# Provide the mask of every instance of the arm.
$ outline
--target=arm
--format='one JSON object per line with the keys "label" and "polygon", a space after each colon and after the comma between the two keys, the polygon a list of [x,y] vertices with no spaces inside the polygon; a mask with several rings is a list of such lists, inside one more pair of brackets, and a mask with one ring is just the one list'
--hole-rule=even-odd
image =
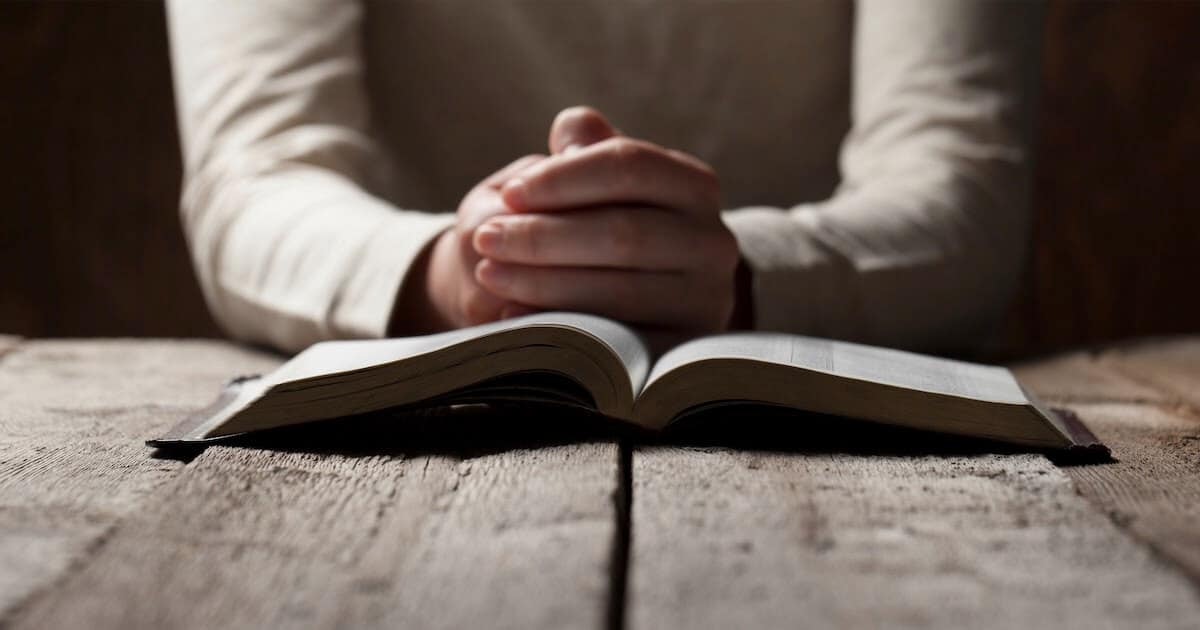
{"label": "arm", "polygon": [[842,184],[832,200],[788,209],[749,208],[728,212],[725,216],[753,273],[755,327],[911,347],[944,347],[965,342],[999,317],[1016,284],[1023,263],[1028,231],[1027,104],[1022,98],[1032,61],[1039,10],[1035,4],[952,0],[861,0],[856,8],[853,74],[853,126],[841,152]]}
{"label": "arm", "polygon": [[361,7],[354,2],[266,0],[247,2],[202,2],[171,0],[168,13],[178,114],[185,159],[182,214],[193,260],[211,311],[233,336],[294,351],[323,338],[383,336],[407,270],[437,235],[454,222],[452,217],[400,210],[368,192],[384,184],[377,148],[367,134],[368,115],[359,49]]}

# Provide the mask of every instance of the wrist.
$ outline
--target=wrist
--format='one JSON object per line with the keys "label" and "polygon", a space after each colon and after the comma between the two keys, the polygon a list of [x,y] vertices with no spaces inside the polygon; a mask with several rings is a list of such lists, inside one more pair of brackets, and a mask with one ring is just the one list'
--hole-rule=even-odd
{"label": "wrist", "polygon": [[414,261],[408,272],[395,301],[388,327],[388,336],[403,336],[427,334],[444,331],[453,328],[441,303],[440,287],[445,287],[446,281],[441,276],[444,265],[440,263],[446,254],[448,244],[452,247],[453,229],[442,232],[435,240],[431,241]]}
{"label": "wrist", "polygon": [[734,274],[734,306],[727,329],[734,330],[749,330],[754,329],[753,273],[744,258],[740,258]]}

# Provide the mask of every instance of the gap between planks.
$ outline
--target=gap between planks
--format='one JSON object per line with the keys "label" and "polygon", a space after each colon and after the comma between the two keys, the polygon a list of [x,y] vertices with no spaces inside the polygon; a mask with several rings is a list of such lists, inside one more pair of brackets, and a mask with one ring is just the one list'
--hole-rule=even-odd
{"label": "gap between planks", "polygon": [[614,497],[615,504],[616,532],[610,569],[610,588],[606,624],[609,630],[624,630],[626,621],[628,580],[632,533],[632,518],[631,514],[633,485],[632,462],[633,446],[627,438],[618,443],[617,491]]}
{"label": "gap between planks", "polygon": [[[629,571],[635,533],[632,529],[631,506],[635,499],[633,495],[633,448],[623,441],[618,447],[617,486],[613,495],[615,524],[611,554],[607,609],[605,620],[608,628],[624,628],[628,614],[629,586]],[[1160,541],[1164,530],[1151,528],[1145,532],[1131,531],[1131,523],[1136,527],[1136,521],[1144,515],[1137,514],[1138,505],[1114,495],[1109,497],[1111,504],[1106,511],[1116,524],[1140,540],[1148,542],[1154,551],[1170,555],[1154,537],[1158,536]],[[1101,479],[1086,480],[1096,471],[1080,468],[1066,470],[1076,484],[1081,494],[1095,503],[1102,503],[1108,483]],[[1102,395],[1088,397],[1093,405],[1118,404],[1123,403],[1132,407],[1141,404],[1167,405],[1157,387],[1156,394],[1138,401],[1105,401]],[[105,546],[112,534],[111,528],[92,540],[89,549],[94,550]],[[1119,376],[1129,377],[1119,370],[1106,366]],[[1151,381],[1138,381],[1139,386],[1153,385]],[[1085,419],[1098,412],[1094,410],[1085,415]],[[0,356],[4,355],[4,348],[0,344]],[[1130,513],[1134,513],[1134,521],[1129,520]],[[90,554],[81,561],[90,560]],[[1171,396],[1171,400],[1178,400],[1177,396]],[[1082,400],[1072,403],[1082,405]],[[1170,413],[1170,409],[1164,409],[1164,413]]]}

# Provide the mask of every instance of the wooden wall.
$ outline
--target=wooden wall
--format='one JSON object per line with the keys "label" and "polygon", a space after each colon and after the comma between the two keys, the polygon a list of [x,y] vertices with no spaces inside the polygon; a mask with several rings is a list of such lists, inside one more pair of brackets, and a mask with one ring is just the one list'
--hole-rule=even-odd
{"label": "wooden wall", "polygon": [[1013,349],[1034,351],[1137,335],[1200,331],[1200,295],[1197,291],[1200,255],[1200,2],[1058,2],[1052,2],[1047,19],[1038,142],[1040,151],[1035,183],[1036,247],[1022,295],[1012,314],[1010,344]]}
{"label": "wooden wall", "polygon": [[[173,116],[163,11],[159,2],[5,3],[0,8],[0,201],[0,331],[35,336],[143,335],[166,336],[220,335],[205,310],[188,262],[176,212],[180,166]],[[1200,330],[1200,297],[1195,289],[1200,268],[1200,203],[1194,190],[1200,181],[1200,2],[1085,2],[1053,0],[1048,11],[1035,202],[1038,211],[1037,240],[1024,287],[1009,319],[1002,351],[1027,353],[1136,335]]]}
{"label": "wooden wall", "polygon": [[0,198],[5,208],[0,218],[0,331],[35,336],[151,335],[158,336],[219,335],[210,319],[192,274],[176,210],[181,168],[175,127],[163,7],[157,2],[31,2],[0,5]]}

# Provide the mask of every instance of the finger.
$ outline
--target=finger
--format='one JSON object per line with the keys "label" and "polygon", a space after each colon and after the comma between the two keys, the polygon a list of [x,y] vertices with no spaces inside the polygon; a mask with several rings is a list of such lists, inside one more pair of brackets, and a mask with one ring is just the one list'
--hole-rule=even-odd
{"label": "finger", "polygon": [[499,192],[500,186],[507,181],[506,177],[517,174],[546,157],[539,155],[530,155],[519,159],[491,176],[469,191],[458,208],[459,219],[456,230],[462,238],[467,248],[471,249],[470,243],[474,230],[489,217],[499,214],[511,212],[509,206],[505,204]]}
{"label": "finger", "polygon": [[552,154],[567,153],[617,135],[616,131],[603,115],[594,109],[584,106],[577,106],[562,110],[556,117],[551,126],[548,143]]}
{"label": "finger", "polygon": [[683,274],[655,272],[514,265],[483,259],[476,268],[475,275],[480,285],[499,297],[541,309],[587,312],[635,323],[663,325],[685,328],[697,326],[706,309],[692,301],[711,297],[699,295],[688,286],[688,278]]}
{"label": "finger", "polygon": [[494,188],[498,188],[515,175],[527,168],[548,157],[541,154],[530,154],[517,159],[501,169],[484,179],[481,185]]}
{"label": "finger", "polygon": [[456,230],[468,248],[475,229],[481,224],[491,217],[508,213],[509,209],[503,201],[495,188],[489,187],[478,187],[469,192],[458,210],[459,220],[456,226]]}
{"label": "finger", "polygon": [[473,244],[476,253],[500,262],[546,266],[579,266],[670,271],[693,269],[710,262],[711,257],[726,255],[725,233],[715,221],[710,225],[698,222],[696,218],[652,208],[610,207],[559,213],[504,214],[491,217],[474,231]]}
{"label": "finger", "polygon": [[717,212],[719,194],[716,176],[712,169],[696,158],[646,142],[622,137],[614,137],[567,154],[552,156],[531,166],[501,188],[505,204],[517,211],[553,210],[593,205],[645,204],[704,214]]}

